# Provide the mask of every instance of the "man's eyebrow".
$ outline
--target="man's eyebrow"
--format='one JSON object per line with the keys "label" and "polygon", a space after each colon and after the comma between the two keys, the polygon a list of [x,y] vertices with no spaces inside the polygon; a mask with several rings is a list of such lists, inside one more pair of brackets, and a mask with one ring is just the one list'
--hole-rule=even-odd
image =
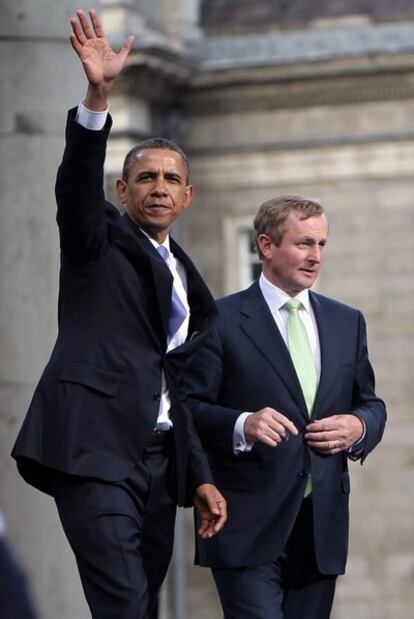
{"label": "man's eyebrow", "polygon": [[177,178],[177,179],[181,179],[182,177],[180,173],[174,170],[168,170],[166,171],[165,172],[165,176]]}
{"label": "man's eyebrow", "polygon": [[304,236],[298,238],[298,242],[303,242],[322,243],[326,243],[327,241],[327,237],[324,237],[320,239],[310,236]]}
{"label": "man's eyebrow", "polygon": [[136,173],[136,177],[139,177],[145,175],[155,175],[156,173],[157,172],[153,169],[148,168],[148,169],[141,170]]}
{"label": "man's eyebrow", "polygon": [[[136,173],[136,177],[139,178],[143,176],[148,176],[146,175],[154,176],[158,174],[158,171],[155,169],[150,168],[142,170],[141,170]],[[174,170],[166,170],[164,174],[165,177],[172,178],[180,179],[181,181],[182,176],[180,173]]]}

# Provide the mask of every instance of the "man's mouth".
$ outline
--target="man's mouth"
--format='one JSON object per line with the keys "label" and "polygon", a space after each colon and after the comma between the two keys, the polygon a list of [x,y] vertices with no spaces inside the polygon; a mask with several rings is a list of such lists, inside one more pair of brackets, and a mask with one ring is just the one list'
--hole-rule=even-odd
{"label": "man's mouth", "polygon": [[161,203],[153,203],[146,205],[146,208],[154,210],[171,210],[171,206],[167,204]]}

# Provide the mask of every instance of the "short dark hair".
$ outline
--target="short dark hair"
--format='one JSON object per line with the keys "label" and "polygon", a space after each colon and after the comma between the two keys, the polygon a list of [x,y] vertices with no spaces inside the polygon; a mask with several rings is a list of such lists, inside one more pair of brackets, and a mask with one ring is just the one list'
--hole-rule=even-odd
{"label": "short dark hair", "polygon": [[268,235],[272,240],[276,246],[280,246],[286,229],[286,222],[287,218],[292,211],[299,213],[301,219],[307,219],[313,216],[323,215],[325,211],[321,202],[298,195],[291,195],[288,194],[275,197],[266,201],[261,205],[257,214],[254,220],[254,225],[257,250],[260,258],[263,258],[257,239],[262,234]]}
{"label": "short dark hair", "polygon": [[140,142],[128,152],[124,160],[122,172],[122,180],[127,181],[136,156],[141,151],[149,149],[156,149],[171,150],[177,152],[183,161],[186,172],[186,183],[188,184],[190,180],[190,167],[188,157],[184,152],[174,141],[159,137],[155,137],[146,139]]}

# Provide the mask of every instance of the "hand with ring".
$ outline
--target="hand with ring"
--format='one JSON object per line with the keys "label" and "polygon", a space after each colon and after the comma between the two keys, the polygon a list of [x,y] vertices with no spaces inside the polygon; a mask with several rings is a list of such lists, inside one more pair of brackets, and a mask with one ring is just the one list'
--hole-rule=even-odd
{"label": "hand with ring", "polygon": [[348,449],[363,436],[364,429],[364,425],[361,419],[356,415],[348,413],[329,416],[325,418],[312,421],[306,428],[305,439],[308,446],[323,454],[332,455]]}

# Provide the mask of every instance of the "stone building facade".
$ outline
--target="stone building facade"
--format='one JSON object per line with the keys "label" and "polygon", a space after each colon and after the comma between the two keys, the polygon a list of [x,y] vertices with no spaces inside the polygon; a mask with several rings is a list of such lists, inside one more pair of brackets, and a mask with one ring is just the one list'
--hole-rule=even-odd
{"label": "stone building facade", "polygon": [[[388,404],[389,420],[383,443],[363,466],[351,465],[351,541],[347,575],[339,580],[333,619],[414,619],[413,469],[413,388],[414,226],[414,10],[408,0],[346,0],[310,2],[210,0],[103,0],[92,4],[102,11],[107,32],[116,45],[132,31],[137,41],[112,105],[114,127],[107,162],[107,182],[109,194],[126,150],[141,137],[157,133],[179,140],[191,157],[195,199],[176,232],[218,297],[247,285],[257,272],[257,259],[252,248],[251,223],[259,203],[278,193],[291,192],[319,197],[326,205],[331,226],[326,263],[318,281],[318,290],[362,309],[367,319],[370,354],[376,370],[378,391]],[[7,455],[54,337],[57,276],[57,236],[54,225],[53,178],[61,150],[65,108],[82,98],[83,82],[66,41],[67,18],[77,6],[68,0],[53,5],[45,0],[0,0],[6,18],[0,32],[2,82],[10,85],[1,98],[3,225],[0,229],[2,253],[1,316],[2,337],[0,431],[2,479],[0,507],[8,519],[10,536],[33,582],[36,599],[44,619],[87,617],[74,566],[49,500],[22,484]],[[208,572],[191,566],[192,546],[188,540],[188,616],[204,619],[222,616]],[[165,589],[163,617],[173,617],[171,587]],[[186,539],[191,539],[190,515]]]}

